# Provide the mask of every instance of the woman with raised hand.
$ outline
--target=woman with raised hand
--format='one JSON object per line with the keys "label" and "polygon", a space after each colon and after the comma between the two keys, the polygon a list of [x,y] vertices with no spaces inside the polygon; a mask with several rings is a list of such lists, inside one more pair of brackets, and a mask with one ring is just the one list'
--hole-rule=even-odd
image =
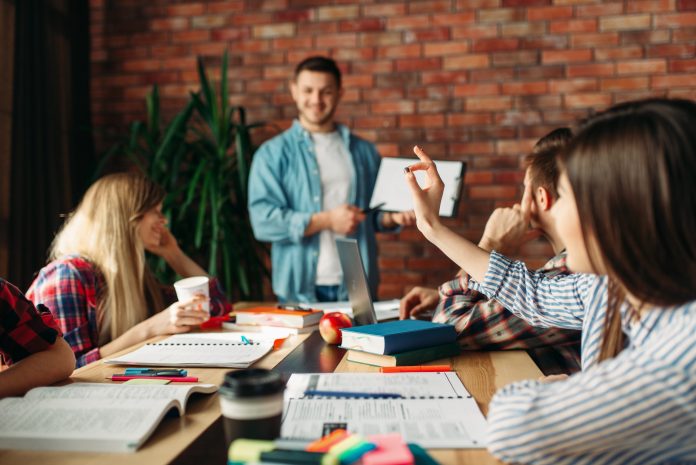
{"label": "woman with raised hand", "polygon": [[[94,183],[54,239],[50,252],[50,263],[42,269],[26,294],[36,304],[44,304],[53,314],[64,336],[76,355],[78,367],[124,349],[154,336],[185,332],[205,321],[209,315],[202,307],[205,297],[200,296],[185,302],[164,303],[171,293],[154,278],[146,262],[145,250],[163,258],[176,273],[183,277],[206,275],[205,271],[182,251],[166,225],[161,209],[165,191],[143,175],[132,173],[120,173],[105,176]],[[217,280],[210,279],[210,310],[213,315],[223,314],[228,305]]]}
{"label": "woman with raised hand", "polygon": [[[406,178],[413,193],[418,229],[478,282],[470,285],[535,325],[582,329],[583,371],[559,382],[521,381],[502,388],[492,399],[488,414],[490,452],[507,462],[542,464],[605,464],[696,463],[696,231],[696,103],[684,100],[653,99],[617,105],[585,122],[560,158],[562,168],[556,204],[553,208],[557,229],[568,250],[567,266],[577,274],[562,278],[546,278],[494,252],[488,253],[449,230],[439,221],[438,213],[443,187],[434,164],[420,148],[413,149],[422,161],[407,169]],[[529,226],[530,192],[526,191],[516,216],[518,234],[525,234]],[[422,190],[416,182],[413,171],[425,170],[430,184]]]}

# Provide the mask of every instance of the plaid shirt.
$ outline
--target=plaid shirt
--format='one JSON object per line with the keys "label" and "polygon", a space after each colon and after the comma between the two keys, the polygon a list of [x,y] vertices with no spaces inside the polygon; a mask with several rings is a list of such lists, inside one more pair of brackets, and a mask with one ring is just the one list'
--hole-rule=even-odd
{"label": "plaid shirt", "polygon": [[[459,335],[459,343],[466,350],[489,350],[526,349],[545,375],[580,371],[580,332],[573,330],[534,327],[514,315],[496,300],[490,300],[484,295],[468,287],[470,276],[464,274],[460,277],[444,284],[439,289],[441,298],[434,315],[432,321],[454,325]],[[549,278],[567,274],[566,261],[566,254],[563,252],[549,260],[539,271]]]}
{"label": "plaid shirt", "polygon": [[[96,266],[83,258],[73,255],[52,262],[42,269],[27,293],[27,297],[35,303],[44,304],[50,309],[63,332],[64,337],[75,353],[78,367],[100,359],[99,344],[99,329],[97,317],[98,300],[105,290],[105,284],[103,276]],[[210,309],[213,316],[220,315],[231,310],[217,279],[211,279],[210,284]],[[177,300],[171,287],[166,287],[163,293],[166,301],[171,303]],[[155,312],[149,312],[151,317]]]}
{"label": "plaid shirt", "polygon": [[3,363],[9,365],[17,362],[35,353],[45,350],[55,343],[56,339],[61,335],[57,325],[47,308],[40,305],[36,307],[14,286],[0,278],[0,354]]}

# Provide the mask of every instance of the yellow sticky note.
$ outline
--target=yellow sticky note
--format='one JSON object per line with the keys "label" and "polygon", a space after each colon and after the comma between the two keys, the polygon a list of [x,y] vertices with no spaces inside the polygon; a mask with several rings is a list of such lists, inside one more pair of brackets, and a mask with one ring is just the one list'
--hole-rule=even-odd
{"label": "yellow sticky note", "polygon": [[147,379],[141,378],[143,379],[132,379],[127,381],[122,384],[127,385],[125,384],[133,385],[165,385],[170,383],[170,380],[160,379]]}

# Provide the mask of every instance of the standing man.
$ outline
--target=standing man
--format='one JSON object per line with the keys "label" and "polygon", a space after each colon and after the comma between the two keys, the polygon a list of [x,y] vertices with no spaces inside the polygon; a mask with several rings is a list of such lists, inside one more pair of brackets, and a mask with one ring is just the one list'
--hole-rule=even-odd
{"label": "standing man", "polygon": [[343,285],[342,274],[334,239],[337,235],[357,238],[371,291],[375,297],[379,280],[375,231],[394,231],[400,226],[416,223],[413,212],[395,213],[375,211],[367,212],[381,159],[374,145],[352,134],[347,127],[334,121],[334,115],[343,93],[340,70],[331,58],[316,56],[305,59],[297,66],[290,86],[293,99],[297,105],[298,115],[291,128],[263,144],[255,154],[249,178],[249,212],[255,236],[258,240],[272,243],[272,273],[273,289],[280,301],[335,301],[348,299]]}

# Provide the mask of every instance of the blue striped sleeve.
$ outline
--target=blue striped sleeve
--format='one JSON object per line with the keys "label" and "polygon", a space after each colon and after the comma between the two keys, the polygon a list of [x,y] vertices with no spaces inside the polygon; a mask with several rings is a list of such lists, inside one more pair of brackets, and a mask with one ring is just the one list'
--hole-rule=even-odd
{"label": "blue striped sleeve", "polygon": [[598,364],[561,382],[543,384],[536,381],[525,381],[511,384],[498,391],[491,402],[489,412],[489,450],[503,461],[542,464],[574,463],[620,463],[624,464],[667,463],[696,460],[696,380],[693,365],[696,355],[694,336],[696,326],[692,323],[663,329],[648,343],[639,347],[627,349],[615,358]]}
{"label": "blue striped sleeve", "polygon": [[597,288],[598,276],[579,274],[550,277],[538,272],[528,270],[523,262],[518,261],[514,262],[495,252],[492,252],[487,272],[482,283],[470,280],[469,287],[497,300],[517,316],[538,327],[558,327],[577,330],[582,329],[584,315],[585,301],[594,288]]}

